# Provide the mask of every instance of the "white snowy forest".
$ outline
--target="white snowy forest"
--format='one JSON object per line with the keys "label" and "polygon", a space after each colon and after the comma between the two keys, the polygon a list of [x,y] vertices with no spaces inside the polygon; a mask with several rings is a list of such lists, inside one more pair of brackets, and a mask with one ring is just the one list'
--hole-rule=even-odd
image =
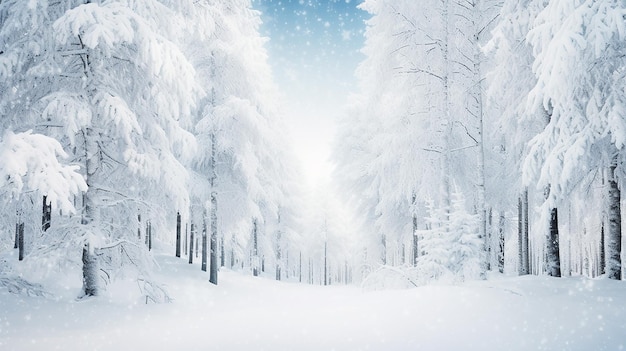
{"label": "white snowy forest", "polygon": [[619,0],[341,0],[367,14],[361,62],[354,72],[358,85],[341,110],[330,159],[334,167],[330,184],[311,188],[292,145],[283,93],[273,74],[259,13],[251,0],[0,0],[0,350],[104,349],[332,350],[620,350],[626,348],[626,285],[623,281],[621,189],[626,179],[626,2]]}

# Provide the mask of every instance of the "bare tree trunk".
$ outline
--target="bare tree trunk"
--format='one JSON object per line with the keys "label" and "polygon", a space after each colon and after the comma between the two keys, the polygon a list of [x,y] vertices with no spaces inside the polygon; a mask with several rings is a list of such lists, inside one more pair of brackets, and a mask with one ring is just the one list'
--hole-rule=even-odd
{"label": "bare tree trunk", "polygon": [[416,205],[417,207],[417,199],[416,194],[412,194],[412,208],[413,206],[412,213],[412,252],[411,263],[413,267],[417,266],[417,262],[419,254],[418,239],[417,233],[418,227],[417,210]]}
{"label": "bare tree trunk", "polygon": [[208,254],[207,252],[208,248],[207,235],[206,220],[203,221],[202,239],[201,260],[201,270],[205,272],[207,271],[207,264]]}
{"label": "bare tree trunk", "polygon": [[290,278],[290,274],[289,255],[289,250],[287,249],[285,249],[285,261],[283,266],[285,275],[285,278],[288,279]]}
{"label": "bare tree trunk", "polygon": [[381,234],[381,244],[382,248],[381,249],[381,260],[383,265],[386,265],[387,263],[387,243],[386,236],[383,232],[383,234]]}
{"label": "bare tree trunk", "polygon": [[309,262],[308,266],[308,270],[309,280],[308,278],[309,284],[313,284],[313,280],[312,263],[310,256],[308,262]]}
{"label": "bare tree trunk", "polygon": [[99,266],[97,258],[95,252],[91,249],[89,244],[85,244],[83,248],[82,256],[83,270],[83,292],[84,296],[97,296],[99,293],[98,274],[99,270]]}
{"label": "bare tree trunk", "polygon": [[145,229],[145,233],[144,242],[147,248],[149,244],[149,221],[146,221]]}
{"label": "bare tree trunk", "polygon": [[224,245],[225,243],[223,233],[222,236],[220,238],[220,267],[225,267],[225,249]]}
{"label": "bare tree trunk", "polygon": [[282,252],[281,249],[282,234],[280,226],[281,224],[281,219],[280,210],[278,211],[277,220],[277,226],[278,228],[276,232],[276,248],[275,246],[276,254],[276,260],[275,275],[276,280],[280,281],[281,279]]}
{"label": "bare tree trunk", "polygon": [[218,269],[219,271],[218,260],[217,233],[217,229],[211,228],[210,247],[210,277],[209,279],[210,283],[217,285],[218,283]]}
{"label": "bare tree trunk", "polygon": [[25,256],[24,229],[24,224],[21,220],[18,226],[18,260],[21,261],[23,260]]}
{"label": "bare tree trunk", "polygon": [[195,223],[191,223],[189,247],[189,264],[193,264],[194,246],[195,226],[194,224]]}
{"label": "bare tree trunk", "polygon": [[487,272],[492,270],[492,264],[494,253],[495,252],[496,257],[498,254],[494,248],[494,244],[493,240],[494,240],[492,232],[493,224],[493,209],[489,208],[487,216],[487,221],[485,229],[485,238],[486,256],[485,263]]}
{"label": "bare tree trunk", "polygon": [[230,268],[233,269],[235,265],[235,258],[234,249],[235,248],[231,247],[230,254]]}
{"label": "bare tree trunk", "polygon": [[529,239],[528,235],[529,231],[528,218],[528,190],[525,189],[519,198],[518,207],[518,248],[519,270],[519,275],[525,275],[530,274],[530,262]]}
{"label": "bare tree trunk", "polygon": [[148,246],[148,250],[151,251],[152,247],[152,238],[153,240],[152,232],[152,228],[151,223],[149,220],[147,223],[147,228]]}
{"label": "bare tree trunk", "polygon": [[621,280],[622,275],[621,258],[621,242],[622,238],[621,231],[621,194],[617,180],[615,176],[615,172],[617,167],[617,154],[614,155],[608,173],[608,219],[609,225],[606,246],[606,274],[609,279]]}
{"label": "bare tree trunk", "polygon": [[505,255],[505,212],[501,211],[499,216],[498,231],[498,244],[499,242],[498,249],[498,268],[500,273],[504,273]]}
{"label": "bare tree trunk", "polygon": [[302,252],[300,252],[299,255],[299,281],[301,284],[302,280]]}
{"label": "bare tree trunk", "polygon": [[181,257],[181,216],[179,212],[177,212],[176,227],[176,257]]}
{"label": "bare tree trunk", "polygon": [[137,232],[138,236],[138,240],[141,241],[141,226],[142,228],[141,219],[141,215],[142,214],[138,213],[138,227]]}
{"label": "bare tree trunk", "polygon": [[604,218],[601,224],[600,236],[599,251],[599,274],[602,275],[606,273],[606,262],[605,241],[605,229]]}
{"label": "bare tree trunk", "polygon": [[529,273],[525,271],[524,261],[523,238],[523,211],[522,198],[521,195],[518,199],[518,271],[519,275],[524,275]]}
{"label": "bare tree trunk", "polygon": [[[92,130],[89,128],[83,131],[84,138],[85,158],[85,179],[88,186],[87,190],[83,195],[83,208],[81,222],[82,225],[87,227],[87,231],[91,231],[89,225],[99,220],[99,214],[94,201],[95,196],[92,182],[99,165],[99,147]],[[82,289],[84,296],[97,296],[100,291],[98,275],[100,269],[95,246],[94,248],[87,237],[83,246],[82,259],[83,287]]]}
{"label": "bare tree trunk", "polygon": [[[218,194],[216,188],[217,175],[216,168],[216,148],[215,135],[211,133],[211,156],[210,160],[211,166],[210,187],[211,185],[210,202],[211,206],[210,211],[210,266],[210,276],[209,281],[213,284],[218,285],[218,249],[217,245],[218,235],[217,218]],[[223,264],[223,258],[222,260],[222,266]]]}
{"label": "bare tree trunk", "polygon": [[50,228],[51,224],[51,217],[52,207],[51,203],[47,203],[47,196],[43,195],[42,216],[42,231],[46,231]]}
{"label": "bare tree trunk", "polygon": [[324,285],[327,285],[328,279],[328,275],[327,256],[327,243],[325,240],[324,247]]}
{"label": "bare tree trunk", "polygon": [[523,256],[524,268],[525,274],[531,274],[531,253],[530,249],[529,228],[529,201],[528,188],[525,188],[523,194],[523,237],[523,242],[522,240],[523,248]]}
{"label": "bare tree trunk", "polygon": [[479,240],[482,239],[483,250],[481,257],[480,275],[481,279],[486,279],[486,272],[490,270],[492,246],[491,237],[487,232],[487,218],[486,189],[485,166],[484,137],[484,125],[482,87],[481,59],[482,51],[479,44],[479,36],[482,31],[481,24],[478,23],[479,10],[475,0],[473,6],[474,43],[473,47],[474,51],[473,70],[474,76],[473,89],[473,93],[477,106],[477,115],[479,135],[477,142],[478,150],[477,169],[478,173],[477,196],[479,218],[480,222],[479,233]]}
{"label": "bare tree trunk", "polygon": [[259,269],[258,264],[259,266],[258,245],[258,234],[257,221],[255,217],[253,220],[253,230],[252,234],[253,238],[252,262],[253,276],[258,276],[259,274]]}
{"label": "bare tree trunk", "polygon": [[550,214],[549,235],[547,239],[546,257],[547,259],[547,271],[548,275],[555,277],[561,277],[560,260],[559,242],[558,219],[558,212],[557,208],[550,208]]}

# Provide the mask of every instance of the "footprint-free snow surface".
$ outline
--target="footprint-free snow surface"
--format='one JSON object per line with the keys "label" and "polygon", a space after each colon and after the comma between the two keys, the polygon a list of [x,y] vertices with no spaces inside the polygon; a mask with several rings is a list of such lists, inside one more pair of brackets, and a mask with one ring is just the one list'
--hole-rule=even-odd
{"label": "footprint-free snow surface", "polygon": [[197,265],[187,265],[183,259],[159,256],[161,269],[157,278],[166,283],[174,302],[167,304],[147,303],[140,297],[135,283],[115,283],[99,298],[75,301],[78,286],[68,286],[66,293],[58,292],[52,297],[35,297],[17,296],[0,287],[0,351],[53,350],[221,350],[315,351],[396,350],[623,350],[626,346],[626,281],[592,280],[580,277],[558,279],[545,277],[493,277],[486,281],[468,283],[457,286],[429,286],[405,290],[366,291],[354,286],[334,286],[326,287],[280,282],[248,276],[226,270],[221,270],[219,286],[209,285],[207,273],[199,272]]}

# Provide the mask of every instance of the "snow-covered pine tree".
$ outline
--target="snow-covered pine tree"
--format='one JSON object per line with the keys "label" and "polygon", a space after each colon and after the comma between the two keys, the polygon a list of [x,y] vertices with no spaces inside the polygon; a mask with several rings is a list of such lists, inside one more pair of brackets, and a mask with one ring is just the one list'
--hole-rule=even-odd
{"label": "snow-covered pine tree", "polygon": [[[482,58],[479,49],[480,35],[493,19],[485,9],[493,10],[497,1],[472,2],[470,7],[452,0],[426,2],[404,1],[366,1],[359,6],[372,14],[366,33],[366,43],[363,51],[367,56],[357,71],[360,82],[360,91],[344,128],[349,129],[341,138],[342,145],[338,147],[339,174],[345,179],[350,179],[350,186],[359,185],[358,197],[372,223],[366,229],[372,238],[384,234],[386,247],[402,246],[417,247],[413,233],[422,221],[419,217],[424,216],[424,199],[431,198],[448,211],[452,210],[450,184],[454,183],[470,196],[471,204],[468,208],[478,208],[485,223],[484,164],[482,133]],[[368,128],[360,128],[357,124],[365,124]]]}
{"label": "snow-covered pine tree", "polygon": [[417,281],[421,284],[426,284],[430,282],[442,279],[452,279],[449,269],[451,256],[451,248],[449,238],[448,226],[448,221],[445,210],[435,205],[434,201],[427,201],[427,229],[419,230],[418,234],[420,238],[420,255],[418,258],[416,267],[417,277]]}
{"label": "snow-covered pine tree", "polygon": [[493,63],[487,75],[487,106],[498,117],[490,129],[489,137],[494,140],[495,145],[500,144],[500,154],[496,162],[495,171],[489,182],[494,190],[489,195],[496,207],[513,212],[513,206],[518,204],[518,266],[520,275],[530,274],[529,231],[529,198],[532,198],[537,189],[525,187],[522,182],[523,160],[527,153],[526,146],[529,140],[540,132],[544,118],[542,112],[529,113],[526,109],[526,98],[537,80],[532,71],[534,58],[531,45],[526,41],[526,34],[533,26],[536,16],[545,7],[545,2],[528,0],[508,0],[503,2],[498,21],[491,34],[491,38],[484,48]]}
{"label": "snow-covered pine tree", "polygon": [[[225,250],[234,254],[239,253],[238,261],[244,259],[241,248],[246,247],[251,240],[245,233],[256,233],[257,243],[257,253],[267,252],[267,259],[273,262],[273,247],[270,233],[278,215],[278,208],[282,208],[282,216],[288,219],[295,218],[289,213],[294,210],[288,206],[289,175],[293,174],[285,149],[285,142],[280,112],[277,106],[277,91],[273,84],[264,47],[264,39],[260,37],[258,30],[260,24],[259,13],[251,10],[250,0],[232,0],[203,2],[196,4],[202,14],[197,20],[202,22],[204,18],[211,18],[213,30],[204,33],[200,40],[187,43],[185,50],[198,70],[198,80],[208,93],[207,97],[201,101],[194,131],[201,147],[193,166],[196,178],[205,190],[197,192],[207,223],[210,223],[211,241],[216,246],[211,260],[217,269],[217,251],[218,232],[226,236],[224,243],[228,246],[235,246]],[[214,270],[211,281],[216,280],[218,271]]]}
{"label": "snow-covered pine tree", "polygon": [[[22,89],[16,86],[21,98],[15,102],[16,107],[32,118],[22,120],[21,129],[31,125],[58,139],[67,150],[72,150],[73,161],[81,164],[84,179],[88,186],[83,196],[81,225],[75,226],[75,233],[83,245],[84,295],[97,295],[99,290],[99,274],[97,252],[133,239],[135,235],[118,228],[136,228],[135,213],[132,209],[167,195],[178,208],[186,208],[187,192],[184,186],[186,171],[180,160],[189,156],[194,144],[193,136],[184,129],[201,88],[193,80],[193,68],[178,49],[175,42],[176,29],[183,19],[174,10],[156,1],[129,3],[122,1],[90,2],[65,0],[53,3],[45,1],[22,2],[14,1],[1,3],[12,25],[4,26],[3,40],[14,46],[10,56],[16,58],[12,73],[22,86],[37,81],[37,89]],[[157,182],[165,192],[156,194],[148,190]]]}
{"label": "snow-covered pine tree", "polygon": [[612,279],[621,279],[621,216],[619,212],[619,185],[626,130],[623,115],[625,110],[624,83],[625,51],[626,47],[623,43],[626,24],[623,20],[626,8],[620,1],[596,1],[568,0],[567,1],[549,2],[537,17],[534,28],[528,33],[528,40],[533,47],[536,58],[533,67],[537,82],[530,94],[529,111],[543,109],[549,111],[551,118],[545,129],[531,141],[530,153],[526,163],[526,178],[537,177],[539,186],[551,186],[547,204],[555,204],[563,199],[576,185],[580,177],[602,168],[608,169],[610,174],[608,190],[609,206],[609,229],[607,235],[607,276]]}
{"label": "snow-covered pine tree", "polygon": [[449,265],[448,269],[453,273],[455,279],[462,281],[480,279],[482,274],[484,274],[484,263],[486,252],[484,252],[484,239],[480,235],[480,222],[481,218],[480,214],[469,214],[466,209],[465,199],[462,193],[457,191],[453,193],[452,205],[453,209],[450,214],[449,231]]}

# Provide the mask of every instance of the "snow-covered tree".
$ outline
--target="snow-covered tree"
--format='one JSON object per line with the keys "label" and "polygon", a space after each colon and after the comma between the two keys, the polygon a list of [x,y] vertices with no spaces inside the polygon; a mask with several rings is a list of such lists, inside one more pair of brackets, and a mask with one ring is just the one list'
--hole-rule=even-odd
{"label": "snow-covered tree", "polygon": [[194,129],[200,148],[192,166],[197,182],[203,190],[195,192],[200,209],[196,212],[203,214],[204,220],[210,230],[212,249],[211,281],[216,282],[217,244],[219,232],[226,236],[223,241],[231,255],[237,255],[237,260],[244,260],[246,256],[243,249],[250,244],[256,254],[252,261],[260,263],[264,254],[272,263],[276,246],[274,233],[280,225],[284,230],[285,238],[289,238],[293,232],[287,228],[293,227],[294,210],[289,196],[294,190],[292,185],[293,167],[289,160],[288,149],[280,110],[277,104],[279,99],[277,90],[273,83],[264,46],[265,40],[259,33],[259,13],[252,10],[249,0],[233,0],[229,1],[207,1],[196,4],[199,15],[195,20],[201,24],[209,19],[212,23],[211,30],[185,43],[185,49],[198,71],[198,82],[204,87],[208,94],[200,103]]}
{"label": "snow-covered tree", "polygon": [[[30,128],[56,138],[79,164],[88,187],[82,197],[81,219],[74,232],[83,246],[83,294],[96,296],[99,291],[98,254],[112,245],[135,238],[137,208],[150,208],[156,198],[167,196],[180,208],[187,208],[186,171],[181,161],[191,156],[195,143],[192,135],[187,132],[191,110],[202,90],[194,81],[194,70],[176,45],[177,27],[184,20],[178,12],[155,0],[137,3],[119,1],[87,2],[70,0],[51,3],[44,1],[25,2],[19,1],[2,2],[1,6],[6,18],[3,26],[2,41],[6,47],[3,54],[3,77],[8,77],[7,85],[12,87],[3,97],[3,107],[8,121],[16,121],[14,130]],[[161,192],[154,192],[155,184],[161,185]],[[157,208],[168,202],[161,201]]]}
{"label": "snow-covered tree", "polygon": [[547,203],[554,204],[566,197],[576,185],[581,176],[600,168],[608,168],[608,213],[609,227],[607,238],[607,276],[613,279],[621,279],[621,249],[620,178],[626,127],[623,117],[625,109],[624,91],[625,49],[624,41],[626,8],[621,1],[593,1],[571,0],[549,2],[538,15],[533,29],[528,33],[528,39],[533,47],[536,59],[532,68],[538,80],[529,96],[529,110],[545,109],[550,116],[548,126],[530,142],[530,153],[525,164],[527,178],[537,177],[539,187],[550,187]]}
{"label": "snow-covered tree", "polygon": [[372,237],[382,235],[386,247],[390,242],[410,247],[413,263],[421,250],[415,231],[426,226],[425,200],[430,199],[446,213],[445,217],[449,220],[453,209],[451,184],[455,184],[470,201],[466,206],[480,214],[482,224],[478,228],[481,238],[485,239],[486,212],[482,93],[482,56],[479,46],[493,19],[497,1],[458,2],[454,1],[417,2],[413,1],[365,1],[359,6],[372,14],[366,33],[365,58],[357,71],[360,86],[340,136],[341,144],[338,148],[338,174],[345,179],[346,184],[360,187],[354,192],[369,223],[366,227]]}
{"label": "snow-covered tree", "polygon": [[497,157],[495,171],[490,180],[494,191],[488,195],[495,206],[504,210],[512,211],[511,206],[519,203],[518,234],[518,269],[520,274],[530,274],[529,233],[529,199],[532,203],[534,188],[529,189],[522,184],[522,172],[523,160],[527,153],[526,147],[529,140],[540,132],[545,124],[542,111],[531,114],[527,113],[526,106],[527,96],[537,81],[531,69],[534,58],[531,45],[526,41],[526,35],[531,28],[537,15],[545,5],[542,1],[505,1],[501,10],[499,19],[490,39],[484,48],[493,63],[487,77],[487,100],[490,111],[499,118],[494,119],[488,137],[494,140],[494,146],[500,145],[499,153],[492,154]]}

